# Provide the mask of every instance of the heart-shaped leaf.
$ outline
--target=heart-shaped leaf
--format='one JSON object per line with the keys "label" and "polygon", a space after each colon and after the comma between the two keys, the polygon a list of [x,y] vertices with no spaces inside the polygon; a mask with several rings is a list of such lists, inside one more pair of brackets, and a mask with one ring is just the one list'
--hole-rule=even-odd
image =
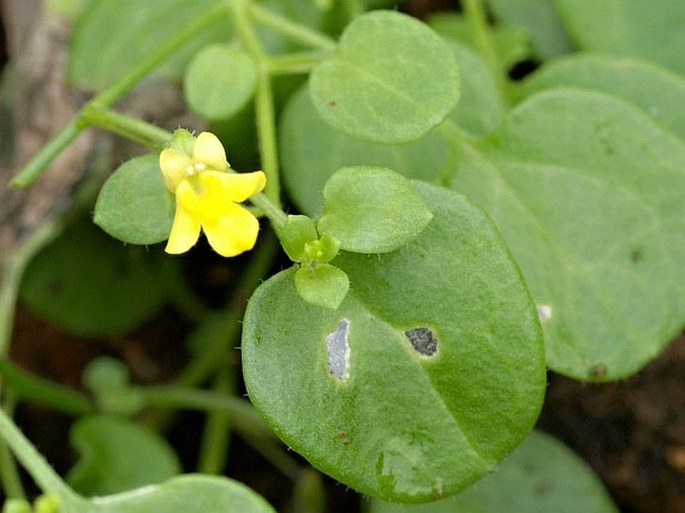
{"label": "heart-shaped leaf", "polygon": [[365,494],[398,501],[420,502],[457,492],[488,472],[525,437],[537,416],[544,392],[545,374],[539,324],[530,298],[510,255],[490,221],[462,197],[448,190],[417,182],[413,185],[435,212],[435,216],[424,232],[400,250],[380,255],[341,253],[333,262],[349,275],[351,288],[338,311],[319,309],[304,302],[295,291],[292,268],[269,279],[258,288],[248,304],[244,322],[242,353],[245,380],[251,401],[283,440],[321,470]]}
{"label": "heart-shaped leaf", "polygon": [[635,373],[661,350],[681,329],[685,320],[685,299],[680,286],[685,280],[685,148],[682,141],[655,123],[640,110],[611,96],[567,88],[536,94],[513,110],[499,131],[477,148],[465,147],[452,184],[489,212],[510,245],[540,310],[544,329],[548,366],[559,372],[581,380],[613,380]]}
{"label": "heart-shaped leaf", "polygon": [[157,484],[181,473],[181,467],[177,457],[166,441],[154,433],[124,419],[104,416],[83,417],[72,427],[71,434],[72,444],[80,452],[82,459],[70,472],[67,479],[75,491],[87,496],[114,494],[151,484]]}
{"label": "heart-shaped leaf", "polygon": [[442,121],[455,107],[459,98],[459,69],[447,44],[426,25],[414,18],[394,11],[373,11],[355,19],[344,31],[336,51],[313,70],[310,77],[310,89],[314,103],[323,118],[337,129],[359,138],[384,143],[398,143],[416,140]]}

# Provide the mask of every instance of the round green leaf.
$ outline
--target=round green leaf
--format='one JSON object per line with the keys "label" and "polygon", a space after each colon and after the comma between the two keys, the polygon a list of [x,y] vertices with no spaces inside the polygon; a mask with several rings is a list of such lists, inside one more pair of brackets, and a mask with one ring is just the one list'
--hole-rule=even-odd
{"label": "round green leaf", "polygon": [[178,261],[165,257],[163,253],[133,246],[127,247],[107,236],[88,220],[83,220],[67,228],[63,234],[35,257],[26,270],[20,289],[20,298],[31,310],[73,334],[89,337],[108,336],[124,333],[134,328],[160,308],[168,300],[169,284],[179,270]]}
{"label": "round green leaf", "polygon": [[382,168],[360,166],[340,169],[329,179],[324,188],[324,212],[317,224],[319,234],[332,236],[340,242],[340,249],[362,253],[380,253],[392,251],[407,243],[419,235],[432,219],[432,213],[425,201],[403,176],[388,169]]}
{"label": "round green leaf", "polygon": [[100,191],[95,207],[94,222],[114,238],[133,244],[154,244],[167,239],[171,229],[175,207],[173,197],[166,188],[160,170],[157,155],[145,155],[125,162],[111,175]]}
{"label": "round green leaf", "polygon": [[153,485],[115,495],[91,498],[88,513],[240,513],[275,513],[274,509],[261,497],[243,484],[224,477],[188,474],[172,478],[161,485]]}
{"label": "round green leaf", "polygon": [[347,274],[340,269],[332,265],[323,263],[323,264],[306,265],[301,267],[295,272],[294,279],[295,287],[299,296],[307,302],[313,305],[334,310],[338,308],[344,299],[349,289],[349,280]]}
{"label": "round green leaf", "polygon": [[414,18],[394,11],[375,11],[356,18],[343,32],[337,49],[330,58],[320,63],[310,75],[310,90],[315,105],[323,118],[334,127],[350,135],[367,140],[386,143],[398,143],[416,140],[440,123],[455,107],[459,98],[459,69],[447,44],[426,25]]}
{"label": "round green leaf", "polygon": [[317,308],[300,299],[295,289],[292,269],[274,276],[260,286],[250,300],[244,322],[242,351],[244,376],[251,401],[286,443],[325,473],[367,495],[408,502],[427,501],[459,491],[494,468],[497,462],[522,441],[537,417],[545,389],[545,371],[541,336],[536,314],[516,266],[491,222],[458,194],[418,182],[413,186],[435,210],[435,218],[419,237],[397,251],[380,255],[341,253],[334,262],[350,276],[350,290],[337,312]]}
{"label": "round green leaf", "polygon": [[619,513],[603,485],[586,463],[556,439],[539,431],[533,431],[516,451],[504,460],[497,470],[458,495],[428,504],[411,506],[394,504],[373,500],[366,513],[570,513]]}
{"label": "round green leaf", "polygon": [[685,322],[685,296],[680,288],[685,279],[685,160],[685,144],[649,118],[644,112],[609,95],[572,89],[554,90],[534,95],[511,112],[502,128],[478,148],[469,148],[456,171],[452,185],[488,211],[504,235],[539,306],[545,337],[548,365],[556,371],[581,380],[607,380],[623,378],[639,370],[676,336]]}
{"label": "round green leaf", "polygon": [[146,485],[159,483],[181,473],[180,463],[176,455],[166,441],[151,431],[124,419],[105,416],[94,416],[81,418],[72,428],[70,433],[72,444],[81,455],[81,459],[67,476],[67,481],[74,490],[83,495],[90,496],[111,494],[130,490]]}
{"label": "round green leaf", "polygon": [[554,4],[570,34],[582,48],[623,57],[640,57],[654,61],[685,74],[685,60],[682,55],[685,44],[685,3],[681,0],[660,0],[656,2],[647,2],[643,0],[613,0],[609,2],[599,2],[595,0],[554,0]]}
{"label": "round green leaf", "polygon": [[184,83],[184,93],[189,106],[196,114],[208,120],[220,120],[229,118],[241,110],[252,97],[254,92],[257,80],[257,67],[252,57],[243,50],[223,45],[213,45],[204,49],[193,58],[186,72]]}
{"label": "round green leaf", "polygon": [[431,180],[450,158],[450,151],[444,141],[433,132],[415,142],[398,145],[388,145],[368,142],[346,135],[327,124],[316,111],[306,85],[291,97],[282,115],[279,138],[283,164],[283,178],[290,194],[300,209],[310,215],[320,215],[322,210],[322,191],[327,180],[336,171],[344,166],[367,165],[387,167],[401,173],[407,177]]}

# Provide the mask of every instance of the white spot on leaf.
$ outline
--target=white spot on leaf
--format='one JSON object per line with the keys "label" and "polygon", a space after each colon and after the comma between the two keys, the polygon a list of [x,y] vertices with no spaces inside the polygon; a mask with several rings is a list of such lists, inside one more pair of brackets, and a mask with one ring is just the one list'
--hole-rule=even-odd
{"label": "white spot on leaf", "polygon": [[552,308],[548,305],[538,305],[537,307],[537,311],[540,322],[544,323],[545,322],[551,319],[552,315]]}
{"label": "white spot on leaf", "polygon": [[335,330],[326,336],[326,343],[328,355],[328,370],[336,379],[345,380],[349,375],[349,365],[350,349],[348,341],[348,337],[350,322],[348,319],[342,319],[338,324]]}

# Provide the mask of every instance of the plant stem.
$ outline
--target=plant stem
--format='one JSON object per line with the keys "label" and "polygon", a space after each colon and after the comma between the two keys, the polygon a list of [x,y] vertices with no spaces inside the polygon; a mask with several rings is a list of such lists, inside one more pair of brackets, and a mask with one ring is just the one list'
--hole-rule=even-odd
{"label": "plant stem", "polygon": [[[198,472],[208,474],[221,474],[224,470],[227,457],[231,424],[230,417],[226,411],[215,409],[208,413],[202,436],[198,460]],[[235,379],[235,369],[231,366],[224,366],[217,370],[213,388],[214,393],[222,395],[234,395],[236,386]]]}
{"label": "plant stem", "polygon": [[227,13],[227,7],[223,4],[216,4],[201,14],[145,59],[129,71],[126,75],[91,99],[72,120],[31,159],[18,173],[11,181],[12,186],[21,188],[26,187],[36,180],[55,157],[72,142],[87,125],[80,119],[81,113],[93,104],[97,108],[110,107],[133,88],[147,75],[160,65],[190,39],[210,24],[215,22],[218,17]]}
{"label": "plant stem", "polygon": [[253,18],[262,25],[269,27],[286,35],[293,40],[312,47],[328,50],[332,50],[336,45],[335,40],[319,32],[310,29],[300,24],[291,21],[274,13],[254,2],[251,2],[247,5]]}
{"label": "plant stem", "polygon": [[17,458],[37,483],[44,493],[51,493],[57,495],[63,502],[63,510],[72,513],[78,513],[86,510],[87,501],[75,493],[61,478],[17,427],[4,410],[0,409],[0,434],[12,450]]}
{"label": "plant stem", "polygon": [[464,0],[463,4],[465,15],[470,26],[473,37],[477,47],[495,76],[499,89],[506,98],[508,95],[508,87],[505,72],[499,57],[492,35],[492,31],[487,19],[485,8],[482,0]]}
{"label": "plant stem", "polygon": [[276,205],[280,206],[280,185],[279,168],[273,93],[268,66],[268,58],[256,33],[247,12],[247,8],[252,5],[244,0],[234,0],[231,4],[234,22],[241,42],[259,64],[258,69],[258,80],[255,95],[255,109],[259,151],[262,168],[267,178],[265,193]]}
{"label": "plant stem", "polygon": [[149,406],[162,408],[199,410],[204,411],[221,410],[228,414],[235,429],[278,470],[291,479],[296,479],[300,466],[282,450],[275,442],[275,435],[264,423],[260,416],[248,402],[232,396],[218,395],[207,391],[187,388],[158,386],[136,389],[145,403]]}
{"label": "plant stem", "polygon": [[79,120],[86,126],[98,126],[110,132],[115,133],[156,151],[160,151],[167,147],[172,135],[171,133],[157,126],[139,119],[119,113],[91,102],[80,113]]}
{"label": "plant stem", "polygon": [[287,54],[279,56],[269,57],[267,66],[269,72],[272,76],[277,75],[307,74],[325,57],[321,51],[311,51],[309,52],[300,52]]}
{"label": "plant stem", "polygon": [[5,359],[0,359],[0,375],[12,386],[12,391],[18,399],[29,400],[45,406],[53,408],[65,414],[78,415],[83,415],[93,412],[91,403],[84,394],[78,392],[59,385],[53,382],[33,375],[17,367]]}

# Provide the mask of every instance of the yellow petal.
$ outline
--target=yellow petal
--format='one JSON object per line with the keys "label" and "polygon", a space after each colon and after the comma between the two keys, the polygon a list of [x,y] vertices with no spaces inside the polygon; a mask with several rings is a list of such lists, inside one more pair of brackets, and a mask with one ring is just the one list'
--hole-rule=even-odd
{"label": "yellow petal", "polygon": [[261,171],[247,173],[228,173],[206,172],[201,175],[201,180],[207,189],[223,189],[222,195],[227,199],[236,202],[243,202],[251,196],[264,189],[266,182],[266,175]]}
{"label": "yellow petal", "polygon": [[159,163],[166,186],[171,192],[175,192],[179,184],[187,175],[188,168],[192,165],[192,161],[190,157],[184,153],[171,149],[165,149],[160,154]]}
{"label": "yellow petal", "polygon": [[202,227],[207,238],[213,249],[219,254],[225,257],[235,256],[254,247],[257,237],[259,229],[259,224],[255,216],[241,206],[234,204],[229,204],[224,214],[214,222],[205,224]]}
{"label": "yellow petal", "polygon": [[207,167],[216,171],[225,171],[228,166],[225,151],[223,146],[219,139],[213,134],[209,132],[202,132],[197,138],[193,148],[193,153],[192,157],[195,162],[203,162]]}
{"label": "yellow petal", "polygon": [[171,231],[165,251],[171,254],[179,254],[188,251],[197,242],[200,232],[200,223],[192,213],[183,208],[181,198],[177,194],[176,209]]}

